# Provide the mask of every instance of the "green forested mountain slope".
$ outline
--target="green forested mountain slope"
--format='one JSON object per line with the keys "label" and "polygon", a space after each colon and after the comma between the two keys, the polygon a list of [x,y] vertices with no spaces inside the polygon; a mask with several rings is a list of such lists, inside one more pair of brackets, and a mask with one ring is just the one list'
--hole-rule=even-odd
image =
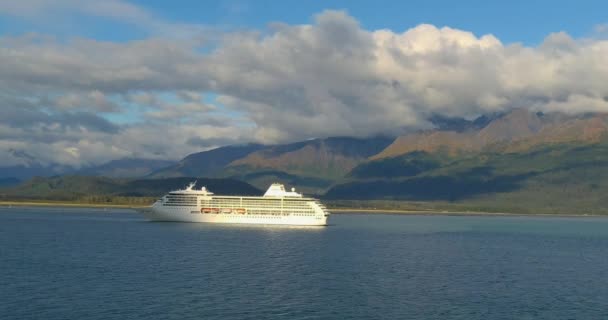
{"label": "green forested mountain slope", "polygon": [[380,199],[418,201],[434,201],[465,205],[481,210],[498,211],[561,213],[608,213],[608,143],[603,142],[588,144],[577,143],[545,145],[519,152],[482,152],[468,155],[452,156],[442,153],[417,152],[367,163],[353,170],[349,179],[331,188],[325,196],[329,199]]}

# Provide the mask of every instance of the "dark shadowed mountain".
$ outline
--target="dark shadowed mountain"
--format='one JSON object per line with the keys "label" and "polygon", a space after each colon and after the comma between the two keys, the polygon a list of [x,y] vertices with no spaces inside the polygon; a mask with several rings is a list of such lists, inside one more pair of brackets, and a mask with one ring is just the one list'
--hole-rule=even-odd
{"label": "dark shadowed mountain", "polygon": [[251,183],[259,188],[264,188],[274,181],[286,181],[297,186],[303,191],[310,193],[321,193],[335,181],[339,180],[353,168],[371,156],[378,153],[391,143],[394,139],[385,137],[362,138],[340,137],[316,139],[282,145],[265,147],[242,158],[232,162],[224,168],[224,175],[234,177]]}
{"label": "dark shadowed mountain", "polygon": [[[332,187],[325,195],[327,199],[376,199],[418,201],[434,201],[464,204],[476,210],[520,212],[525,213],[551,213],[576,214],[585,213],[608,214],[608,164],[608,142],[604,141],[599,143],[586,145],[570,144],[559,144],[537,147],[521,152],[503,153],[485,152],[451,158],[441,154],[418,153],[409,155],[409,160],[402,157],[395,158],[395,162],[407,164],[400,168],[384,159],[376,164],[375,171],[367,170],[365,178],[352,179]],[[378,168],[386,163],[385,171]],[[414,159],[418,162],[412,167]]]}
{"label": "dark shadowed mountain", "polygon": [[129,158],[125,159],[113,160],[104,164],[76,169],[72,167],[58,164],[42,164],[35,162],[16,166],[0,167],[0,178],[5,178],[12,177],[21,180],[26,180],[35,177],[46,177],[69,174],[93,176],[120,177],[124,178],[145,176],[158,169],[175,163],[174,161],[162,160],[140,159]]}
{"label": "dark shadowed mountain", "polygon": [[73,170],[71,167],[55,164],[46,165],[36,164],[31,165],[20,165],[12,166],[0,167],[0,178],[15,178],[21,180],[26,180],[32,177],[37,176],[48,176],[64,174]]}
{"label": "dark shadowed mountain", "polygon": [[392,142],[392,138],[381,137],[367,138],[332,137],[323,139],[317,139],[276,146],[269,146],[254,152],[241,159],[235,160],[228,165],[228,169],[240,171],[274,170],[294,174],[313,177],[334,178],[341,177],[359,163],[381,151]]}
{"label": "dark shadowed mountain", "polygon": [[7,166],[0,166],[0,178],[15,178],[21,180],[25,180],[35,176],[47,176],[63,174],[73,170],[70,166],[40,161],[34,156],[22,150],[12,149],[8,149],[8,157],[16,164]]}
{"label": "dark shadowed mountain", "polygon": [[194,176],[217,177],[232,177],[251,183],[259,188],[264,189],[272,182],[281,181],[291,185],[295,185],[307,192],[318,193],[323,191],[337,179],[341,178],[354,167],[371,156],[378,153],[391,143],[393,139],[384,137],[362,138],[340,137],[315,139],[288,144],[268,146],[253,144],[241,146],[228,146],[189,155],[177,164],[154,172],[150,177]]}
{"label": "dark shadowed mountain", "polygon": [[15,199],[38,199],[61,200],[78,200],[86,197],[97,196],[132,197],[158,197],[172,190],[182,189],[190,183],[196,181],[196,188],[205,186],[217,194],[232,195],[261,195],[261,191],[244,182],[232,179],[192,178],[188,177],[157,179],[116,179],[104,177],[84,176],[71,176],[37,177],[11,188],[3,188],[0,193],[0,198]]}
{"label": "dark shadowed mountain", "polygon": [[98,166],[90,167],[81,169],[73,173],[74,175],[93,176],[100,176],[109,177],[124,178],[143,177],[159,169],[175,164],[175,161],[149,159],[125,158],[124,159],[114,160]]}
{"label": "dark shadowed mountain", "polygon": [[257,144],[248,144],[244,145],[227,146],[188,155],[177,163],[157,170],[149,174],[148,177],[153,178],[178,177],[188,176],[211,177],[221,176],[223,168],[233,161],[240,159],[264,147],[263,145]]}
{"label": "dark shadowed mountain", "polygon": [[473,120],[468,120],[463,118],[453,117],[448,117],[441,115],[437,114],[430,117],[429,120],[435,127],[437,130],[444,131],[449,131],[462,132],[474,130],[478,130],[486,126],[492,121],[497,118],[504,114],[492,114],[484,115],[480,116]]}
{"label": "dark shadowed mountain", "polygon": [[0,178],[0,187],[9,187],[18,185],[18,184],[22,181],[18,179],[13,177],[8,177],[6,178]]}

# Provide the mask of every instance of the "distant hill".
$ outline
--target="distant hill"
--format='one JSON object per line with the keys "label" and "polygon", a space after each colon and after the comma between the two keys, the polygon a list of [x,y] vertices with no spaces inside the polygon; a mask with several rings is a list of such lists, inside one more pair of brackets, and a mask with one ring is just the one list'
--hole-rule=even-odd
{"label": "distant hill", "polygon": [[230,179],[194,178],[187,177],[143,180],[145,179],[116,179],[104,177],[84,176],[58,176],[54,177],[37,177],[11,188],[4,188],[0,190],[0,199],[37,199],[60,200],[77,200],[84,197],[99,196],[132,197],[158,197],[172,190],[182,189],[193,181],[197,181],[196,186],[198,188],[205,186],[210,190],[218,194],[233,195],[261,195],[262,191],[244,182]]}
{"label": "distant hill", "polygon": [[158,169],[174,164],[175,161],[134,158],[127,158],[109,161],[100,165],[95,165],[78,168],[57,164],[44,164],[36,160],[29,155],[23,162],[23,164],[12,166],[0,167],[0,178],[16,178],[20,180],[26,180],[37,176],[41,177],[71,174],[72,175],[104,176],[109,177],[120,177],[124,178],[135,177],[143,177]]}
{"label": "distant hill", "polygon": [[175,164],[175,161],[149,159],[131,158],[125,158],[123,159],[113,160],[98,166],[95,166],[81,169],[73,173],[74,175],[97,176],[124,178],[142,177],[150,174],[159,169]]}
{"label": "distant hill", "polygon": [[73,169],[69,166],[53,163],[47,163],[39,160],[34,156],[22,150],[9,149],[7,155],[11,162],[16,164],[5,166],[0,166],[0,178],[15,178],[21,180],[26,180],[35,176],[47,176],[63,174],[68,172]]}
{"label": "distant hill", "polygon": [[334,182],[340,179],[354,167],[371,156],[378,153],[391,143],[394,139],[384,137],[362,138],[340,137],[315,139],[288,144],[267,146],[254,144],[239,146],[228,146],[189,155],[175,165],[158,170],[149,176],[154,177],[202,176],[209,177],[229,177],[248,182],[261,189],[265,189],[270,183],[278,181],[295,186],[308,193],[321,193]]}
{"label": "distant hill", "polygon": [[18,184],[22,181],[18,179],[13,177],[8,177],[6,178],[0,178],[0,187],[9,187],[18,185]]}
{"label": "distant hill", "polygon": [[383,137],[362,138],[340,137],[308,140],[285,145],[269,146],[252,153],[245,157],[234,161],[224,168],[224,175],[247,181],[259,188],[266,188],[270,183],[280,181],[297,187],[303,192],[313,194],[321,194],[330,186],[340,179],[358,164],[364,162],[369,157],[379,152],[391,143],[394,139]]}
{"label": "distant hill", "polygon": [[478,130],[484,127],[492,121],[497,118],[505,114],[496,113],[498,114],[492,114],[482,115],[478,117],[473,120],[469,120],[461,118],[453,117],[448,117],[440,115],[433,115],[428,119],[435,127],[435,129],[442,131],[451,131],[462,132],[474,130]]}
{"label": "distant hill", "polygon": [[231,162],[244,157],[255,151],[262,149],[265,146],[258,144],[247,144],[243,145],[227,146],[188,155],[183,159],[177,163],[151,172],[147,177],[152,178],[183,177],[186,176],[213,177],[222,176],[222,170]]}
{"label": "distant hill", "polygon": [[45,165],[39,164],[19,164],[21,165],[8,166],[0,167],[0,178],[15,178],[21,180],[26,180],[32,177],[37,176],[49,176],[63,174],[69,172],[73,169],[71,167],[54,164]]}
{"label": "distant hill", "polygon": [[363,138],[341,137],[332,137],[323,139],[316,139],[283,145],[265,147],[229,164],[230,169],[239,168],[235,171],[273,170],[312,177],[337,178],[341,177],[359,163],[376,154],[389,145],[394,139],[383,137]]}

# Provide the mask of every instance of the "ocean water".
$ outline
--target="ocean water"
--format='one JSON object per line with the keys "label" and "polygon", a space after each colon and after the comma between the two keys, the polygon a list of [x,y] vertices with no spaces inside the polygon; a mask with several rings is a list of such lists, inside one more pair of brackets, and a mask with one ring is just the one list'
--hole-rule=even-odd
{"label": "ocean water", "polygon": [[331,226],[323,228],[301,228],[168,223],[150,223],[131,211],[79,209],[0,208],[0,319],[468,319],[608,319],[608,218],[436,216],[418,216],[343,214],[331,216]]}

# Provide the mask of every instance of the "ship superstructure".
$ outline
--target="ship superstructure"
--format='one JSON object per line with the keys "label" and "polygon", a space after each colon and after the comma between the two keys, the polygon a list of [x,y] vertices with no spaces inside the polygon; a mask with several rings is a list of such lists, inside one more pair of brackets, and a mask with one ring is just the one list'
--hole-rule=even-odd
{"label": "ship superstructure", "polygon": [[191,183],[185,190],[171,191],[153,204],[149,210],[144,210],[144,214],[151,220],[158,221],[200,222],[223,223],[266,224],[293,225],[326,225],[329,213],[324,205],[317,199],[306,197],[292,189],[291,191],[286,191],[283,185],[278,183],[272,184],[263,196],[229,196],[215,195],[204,187],[200,189],[194,189],[195,183]]}

